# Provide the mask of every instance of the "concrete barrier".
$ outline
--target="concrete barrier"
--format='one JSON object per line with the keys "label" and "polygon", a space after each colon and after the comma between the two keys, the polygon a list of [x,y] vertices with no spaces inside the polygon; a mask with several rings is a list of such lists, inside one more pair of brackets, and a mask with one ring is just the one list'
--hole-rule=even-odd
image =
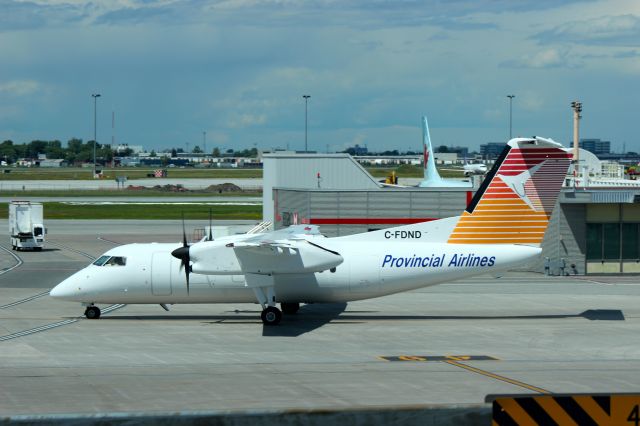
{"label": "concrete barrier", "polygon": [[380,407],[349,409],[332,409],[241,411],[215,411],[148,413],[117,413],[34,415],[25,415],[0,418],[0,425],[40,426],[53,425],[83,426],[87,425],[114,426],[134,425],[185,426],[203,425],[218,426],[312,426],[340,425],[361,426],[381,425],[426,426],[456,426],[460,425],[485,426],[491,424],[491,404],[480,405],[434,405],[399,407]]}

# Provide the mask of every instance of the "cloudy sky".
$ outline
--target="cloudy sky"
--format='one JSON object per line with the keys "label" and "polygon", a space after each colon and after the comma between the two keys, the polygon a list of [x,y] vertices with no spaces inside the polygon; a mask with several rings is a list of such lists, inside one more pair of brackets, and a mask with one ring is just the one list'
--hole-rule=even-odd
{"label": "cloudy sky", "polygon": [[203,131],[207,131],[207,148],[304,148],[304,94],[309,94],[309,149],[324,151],[365,144],[372,150],[420,148],[420,116],[428,115],[434,144],[477,146],[481,143],[508,139],[509,104],[506,94],[513,94],[513,136],[543,135],[566,143],[572,138],[571,100],[579,99],[584,106],[581,136],[612,140],[613,148],[640,151],[637,122],[640,117],[640,2],[636,0],[587,1],[531,0],[213,0],[120,0],[93,2],[77,0],[0,0],[0,139],[21,143],[36,139],[93,139],[93,101],[90,94],[98,92],[98,141],[127,143],[156,149],[202,145]]}

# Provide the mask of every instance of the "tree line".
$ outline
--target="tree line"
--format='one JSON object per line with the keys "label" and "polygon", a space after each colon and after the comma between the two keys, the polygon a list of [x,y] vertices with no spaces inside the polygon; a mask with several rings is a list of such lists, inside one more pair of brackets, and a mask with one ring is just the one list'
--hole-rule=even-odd
{"label": "tree line", "polygon": [[[61,141],[57,140],[48,141],[40,140],[36,140],[23,144],[16,144],[10,140],[6,140],[0,144],[0,158],[10,164],[15,163],[18,159],[25,158],[37,158],[41,154],[45,154],[47,159],[63,159],[72,164],[93,161],[93,155],[94,141],[88,141],[85,143],[82,139],[72,138],[67,142],[67,146],[63,147]],[[104,161],[112,161],[114,153],[109,145],[103,145],[98,143],[96,146],[96,157]]]}
{"label": "tree line", "polygon": [[[62,159],[71,164],[75,164],[93,161],[94,140],[85,142],[81,139],[73,138],[67,142],[66,147],[62,147],[62,142],[58,140],[47,141],[43,140],[34,140],[28,143],[16,144],[10,140],[6,140],[0,144],[0,159],[9,164],[15,163],[18,159],[29,158],[36,159],[41,154],[45,154],[47,159]],[[118,151],[112,150],[111,145],[96,143],[96,158],[99,163],[111,162],[115,156],[130,156],[134,153],[129,147]],[[237,157],[257,157],[258,153],[256,148],[247,149],[236,151],[229,149],[222,154],[217,146],[210,154],[214,157],[232,156]],[[164,156],[177,157],[179,153],[185,153],[182,149],[170,148],[159,154],[152,150],[151,157]],[[203,152],[198,145],[190,152],[198,154]]]}

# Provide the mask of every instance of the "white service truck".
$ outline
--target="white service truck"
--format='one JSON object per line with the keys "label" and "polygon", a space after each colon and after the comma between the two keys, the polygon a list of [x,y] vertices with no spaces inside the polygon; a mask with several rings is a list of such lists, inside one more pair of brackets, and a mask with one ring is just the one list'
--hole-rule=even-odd
{"label": "white service truck", "polygon": [[44,244],[46,231],[44,226],[43,217],[43,205],[40,203],[35,203],[27,201],[10,201],[9,206],[9,228],[12,250],[32,249],[36,251],[41,251]]}

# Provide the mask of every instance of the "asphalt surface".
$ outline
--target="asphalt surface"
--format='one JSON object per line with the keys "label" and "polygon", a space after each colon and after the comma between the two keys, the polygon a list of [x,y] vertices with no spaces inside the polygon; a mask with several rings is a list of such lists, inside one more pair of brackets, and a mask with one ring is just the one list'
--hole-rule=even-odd
{"label": "asphalt surface", "polygon": [[[30,202],[67,202],[90,203],[130,203],[134,202],[141,203],[203,203],[245,203],[262,204],[262,197],[252,196],[181,196],[159,197],[112,196],[76,197],[71,196],[53,197],[43,197],[25,196]],[[13,200],[20,199],[17,195],[16,197],[0,197],[0,203],[7,203]]]}
{"label": "asphalt surface", "polygon": [[[13,181],[9,180],[0,181],[0,190],[68,190],[91,189],[118,189],[118,183],[114,180],[103,180],[17,180]],[[211,185],[218,185],[226,183],[232,183],[244,189],[262,189],[262,179],[206,178],[184,178],[180,179],[172,178],[149,178],[147,179],[135,179],[127,181],[125,185],[152,187],[158,185],[181,185],[188,189],[204,189]]]}
{"label": "asphalt surface", "polygon": [[[76,190],[99,189],[118,189],[118,184],[113,180],[40,180],[8,181],[0,181],[0,191],[17,190]],[[263,178],[242,179],[226,178],[217,179],[209,178],[191,178],[185,179],[157,178],[155,179],[138,179],[127,181],[125,185],[152,187],[158,185],[181,185],[188,189],[203,189],[213,185],[218,185],[226,183],[231,183],[236,185],[245,190],[261,190],[263,186]],[[421,182],[422,178],[403,178],[399,180],[399,185],[414,186]]]}
{"label": "asphalt surface", "polygon": [[[256,304],[174,305],[169,313],[156,305],[115,306],[99,320],[84,320],[80,304],[53,300],[46,295],[15,304],[38,295],[119,242],[179,241],[182,225],[177,221],[48,221],[50,249],[41,253],[17,252],[24,264],[0,275],[0,415],[140,411],[165,411],[392,406],[419,404],[481,404],[487,394],[599,392],[636,392],[640,386],[640,286],[636,277],[547,277],[530,273],[509,273],[499,280],[486,276],[372,300],[343,304],[303,306],[297,316],[286,316],[279,327],[263,327]],[[0,251],[0,268],[9,268],[17,262],[7,251]],[[8,247],[8,237],[0,234],[0,244]],[[188,231],[201,225],[194,221],[187,223]],[[233,229],[250,228],[248,222]],[[0,221],[0,229],[6,229],[6,221]]]}

